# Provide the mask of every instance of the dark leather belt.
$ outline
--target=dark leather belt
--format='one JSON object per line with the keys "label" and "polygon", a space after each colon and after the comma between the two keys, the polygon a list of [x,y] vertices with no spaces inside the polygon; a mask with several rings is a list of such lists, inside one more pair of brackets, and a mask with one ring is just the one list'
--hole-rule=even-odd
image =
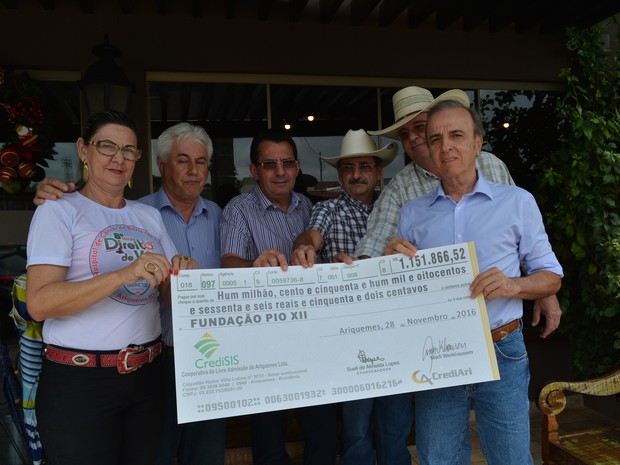
{"label": "dark leather belt", "polygon": [[519,320],[517,319],[506,324],[491,331],[492,337],[493,342],[497,342],[502,340],[506,338],[509,334],[513,332],[519,328]]}
{"label": "dark leather belt", "polygon": [[116,367],[119,373],[124,374],[132,372],[136,370],[145,364],[151,362],[162,353],[163,343],[159,341],[149,345],[128,347],[116,352],[87,352],[77,351],[49,345],[46,346],[45,351],[46,358],[51,361],[62,364],[81,367]]}

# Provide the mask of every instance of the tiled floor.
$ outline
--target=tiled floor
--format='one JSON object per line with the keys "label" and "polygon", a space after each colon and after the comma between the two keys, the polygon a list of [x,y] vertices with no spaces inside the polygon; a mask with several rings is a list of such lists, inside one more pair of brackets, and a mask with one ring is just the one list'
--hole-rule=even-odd
{"label": "tiled floor", "polygon": [[[583,398],[579,396],[570,396],[569,404],[565,411],[559,417],[561,429],[567,431],[586,428],[597,425],[613,423],[618,423],[620,419],[607,417],[594,410],[583,405]],[[1,396],[0,410],[3,414],[0,423],[0,464],[7,465],[28,465],[24,451],[17,450],[16,446],[19,442],[16,430],[12,424],[10,417],[6,415],[6,404]],[[541,454],[540,429],[542,417],[536,406],[531,403],[531,448],[535,465],[542,465]],[[473,445],[471,465],[482,465],[487,463],[480,449],[476,434],[475,421],[472,413],[471,430],[472,447]],[[239,453],[234,460],[228,460],[227,464],[242,465],[251,465],[251,453],[249,449],[243,453]],[[411,446],[413,464],[418,464],[415,446]],[[246,460],[239,460],[241,456],[245,456]]]}
{"label": "tiled floor", "polygon": [[[572,395],[567,398],[567,407],[558,417],[560,427],[560,431],[569,431],[580,430],[600,426],[616,424],[620,424],[620,418],[612,418],[603,415],[597,411],[585,406],[581,395]],[[532,402],[530,406],[530,432],[531,440],[530,447],[535,465],[542,465],[541,450],[541,433],[542,415],[534,403]],[[472,446],[472,450],[471,465],[486,465],[487,463],[481,451],[476,432],[475,418],[473,412],[470,423]],[[415,446],[411,448],[413,460],[413,464],[419,464],[415,450]]]}

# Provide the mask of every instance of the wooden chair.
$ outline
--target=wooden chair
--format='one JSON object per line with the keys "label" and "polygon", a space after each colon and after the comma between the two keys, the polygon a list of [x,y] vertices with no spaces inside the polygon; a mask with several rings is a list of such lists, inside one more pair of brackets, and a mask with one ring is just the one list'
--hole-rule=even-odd
{"label": "wooden chair", "polygon": [[599,427],[564,433],[559,433],[559,426],[556,416],[563,411],[566,405],[566,398],[565,391],[598,396],[614,395],[620,393],[620,368],[612,373],[602,377],[590,380],[578,382],[552,382],[543,387],[538,398],[538,406],[543,414],[542,437],[542,457],[544,465],[620,465],[620,425]]}

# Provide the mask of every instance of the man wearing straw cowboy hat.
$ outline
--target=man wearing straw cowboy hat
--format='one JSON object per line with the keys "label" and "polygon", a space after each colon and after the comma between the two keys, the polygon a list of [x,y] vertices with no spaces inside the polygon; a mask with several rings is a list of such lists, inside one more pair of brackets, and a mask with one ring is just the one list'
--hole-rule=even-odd
{"label": "man wearing straw cowboy hat", "polygon": [[[348,130],[342,142],[340,155],[322,159],[338,170],[339,180],[344,192],[336,198],[314,204],[309,226],[295,241],[291,262],[306,267],[318,262],[331,262],[336,254],[343,253],[349,255],[353,254],[356,244],[366,232],[366,223],[376,197],[375,186],[382,176],[383,167],[392,162],[397,154],[397,144],[393,142],[378,150],[373,140],[365,130]],[[342,403],[342,452],[339,464],[344,465],[375,465],[375,459],[379,465],[411,465],[411,456],[407,447],[407,441],[412,425],[412,401],[410,393],[346,402]],[[370,425],[374,425],[376,452],[373,447]]]}
{"label": "man wearing straw cowboy hat", "polygon": [[[368,132],[372,135],[377,135],[400,140],[405,151],[412,161],[391,180],[378,199],[368,220],[366,236],[359,242],[354,255],[358,257],[370,257],[383,255],[388,240],[397,235],[397,228],[401,207],[409,201],[434,190],[439,185],[439,171],[431,161],[430,153],[426,140],[426,123],[431,105],[443,100],[456,100],[469,109],[470,103],[467,93],[457,90],[450,90],[434,99],[432,94],[426,89],[414,85],[402,89],[395,93],[392,99],[395,123],[384,129]],[[541,314],[545,316],[545,325],[541,332],[541,337],[545,338],[559,326],[562,313],[557,297],[553,295],[536,301],[532,318],[532,327],[539,324]],[[476,161],[477,169],[490,181],[504,184],[515,185],[505,164],[495,156],[482,150]]]}
{"label": "man wearing straw cowboy hat", "polygon": [[340,155],[333,157],[320,157],[323,161],[337,169],[339,180],[344,192],[336,198],[320,202],[314,205],[309,226],[295,241],[291,263],[309,267],[316,263],[316,251],[320,252],[321,262],[331,262],[338,252],[353,253],[357,243],[366,232],[366,222],[376,198],[375,187],[382,176],[383,168],[393,161],[397,153],[397,143],[391,143],[378,150],[372,138],[363,130],[349,130],[342,140]]}
{"label": "man wearing straw cowboy hat", "polygon": [[[387,242],[396,234],[398,221],[401,207],[410,200],[429,192],[439,184],[439,173],[431,160],[425,134],[428,112],[434,100],[433,95],[425,88],[410,86],[396,92],[393,97],[393,104],[395,123],[384,129],[369,131],[369,135],[376,135],[400,140],[403,147],[411,162],[393,178],[383,191],[376,204],[368,223],[368,234],[361,240],[356,249],[356,256],[379,256],[383,254]],[[483,151],[478,159],[479,168],[487,178],[496,182],[515,185],[505,164],[492,154]],[[454,97],[469,107],[469,99],[465,93],[454,95],[454,91],[449,91],[437,97],[436,102]]]}

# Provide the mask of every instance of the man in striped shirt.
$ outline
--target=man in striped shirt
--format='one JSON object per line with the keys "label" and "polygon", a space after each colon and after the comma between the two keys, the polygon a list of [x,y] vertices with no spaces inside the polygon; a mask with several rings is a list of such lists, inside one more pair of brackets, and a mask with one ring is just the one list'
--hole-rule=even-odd
{"label": "man in striped shirt", "polygon": [[[300,171],[296,146],[289,134],[275,130],[269,130],[253,138],[250,151],[250,171],[257,184],[251,192],[237,196],[230,201],[223,211],[221,233],[222,253],[222,266],[226,268],[276,266],[287,270],[295,238],[305,230],[309,222],[312,205],[308,198],[293,191],[295,180]],[[304,465],[335,465],[337,449],[337,411],[334,404],[296,409],[296,413],[305,442]],[[254,465],[288,465],[292,463],[285,449],[287,418],[287,410],[252,415],[251,421],[253,460]]]}

